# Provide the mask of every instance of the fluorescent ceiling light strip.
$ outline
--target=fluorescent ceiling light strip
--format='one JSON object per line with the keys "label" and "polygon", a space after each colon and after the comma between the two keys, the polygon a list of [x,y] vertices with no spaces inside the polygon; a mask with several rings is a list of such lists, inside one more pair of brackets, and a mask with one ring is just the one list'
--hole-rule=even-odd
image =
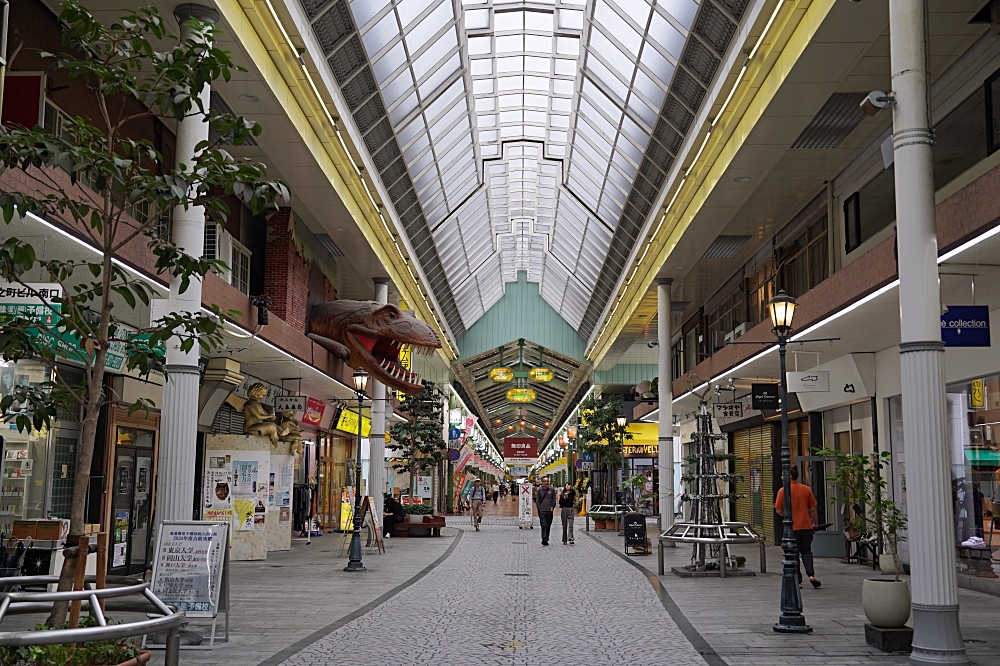
{"label": "fluorescent ceiling light strip", "polygon": [[754,47],[748,55],[748,60],[752,59],[761,45],[771,26],[777,17],[784,3],[784,0],[779,0],[779,1],[763,30]]}
{"label": "fluorescent ceiling light strip", "polygon": [[988,239],[1000,233],[1000,226],[997,226],[980,235],[970,240],[940,256],[937,262],[939,264],[943,263],[963,252]]}
{"label": "fluorescent ceiling light strip", "polygon": [[[28,217],[39,223],[97,255],[101,255],[100,251],[86,241],[70,233],[65,230],[30,212],[26,212],[22,217]],[[112,263],[116,266],[123,269],[144,282],[160,290],[169,289],[169,286],[160,283],[150,276],[143,273],[128,265],[116,258],[112,257]]]}
{"label": "fluorescent ceiling light strip", "polygon": [[851,304],[821,321],[792,336],[788,341],[793,342],[801,339],[805,336],[816,331],[824,326],[857,309],[867,303],[895,288],[899,286],[899,279],[897,279]]}

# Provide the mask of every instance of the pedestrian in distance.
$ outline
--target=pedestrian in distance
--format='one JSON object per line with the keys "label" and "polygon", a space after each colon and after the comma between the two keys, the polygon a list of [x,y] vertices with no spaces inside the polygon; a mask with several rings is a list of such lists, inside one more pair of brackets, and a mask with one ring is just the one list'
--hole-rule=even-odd
{"label": "pedestrian in distance", "polygon": [[[791,482],[791,502],[793,525],[793,532],[797,546],[799,559],[804,566],[809,580],[813,587],[820,588],[821,582],[815,577],[814,559],[811,547],[815,530],[818,524],[817,502],[811,488],[798,482],[799,473],[796,466],[791,466],[789,471]],[[780,488],[777,494],[775,504],[775,511],[784,518],[784,488]],[[797,563],[799,587],[802,587],[802,580],[801,569]]]}
{"label": "pedestrian in distance", "polygon": [[510,493],[512,497],[512,501],[517,502],[518,500],[518,487],[516,481],[511,480],[510,485]]}
{"label": "pedestrian in distance", "polygon": [[499,485],[495,482],[491,485],[491,490],[492,500],[495,506],[498,500],[499,494]]}
{"label": "pedestrian in distance", "polygon": [[553,514],[557,501],[556,492],[551,485],[548,477],[544,477],[540,486],[536,492],[535,497],[535,501],[539,517],[541,528],[541,542],[543,546],[548,546],[550,531],[553,520]]}
{"label": "pedestrian in distance", "polygon": [[562,490],[559,495],[558,502],[560,509],[563,532],[562,533],[562,544],[574,544],[574,535],[573,531],[575,515],[575,508],[576,492],[570,483],[566,482]]}
{"label": "pedestrian in distance", "polygon": [[476,479],[470,495],[472,520],[476,531],[480,531],[480,525],[482,518],[483,506],[486,500],[486,490],[480,479]]}

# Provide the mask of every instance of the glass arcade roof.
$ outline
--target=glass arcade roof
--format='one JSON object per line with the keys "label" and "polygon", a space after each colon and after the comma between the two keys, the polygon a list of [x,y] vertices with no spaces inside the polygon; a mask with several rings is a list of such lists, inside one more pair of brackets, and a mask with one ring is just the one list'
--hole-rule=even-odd
{"label": "glass arcade roof", "polygon": [[[723,0],[724,7],[692,0],[352,0],[301,0],[386,188],[455,336],[459,336],[503,295],[504,283],[516,281],[517,271],[526,270],[530,281],[539,283],[541,295],[585,338],[591,333],[622,270],[609,277],[609,256],[624,261],[646,217],[748,0]],[[714,49],[697,46],[709,56],[692,53],[690,31],[709,14],[723,26]],[[695,87],[686,94],[673,89],[689,80]],[[628,221],[627,235],[618,227]]]}

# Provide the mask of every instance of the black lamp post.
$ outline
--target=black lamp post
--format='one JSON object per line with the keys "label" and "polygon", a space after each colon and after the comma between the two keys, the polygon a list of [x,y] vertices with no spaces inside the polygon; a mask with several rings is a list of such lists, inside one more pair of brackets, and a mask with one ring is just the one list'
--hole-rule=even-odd
{"label": "black lamp post", "polygon": [[362,370],[358,370],[352,375],[352,379],[358,403],[358,424],[355,471],[355,499],[353,528],[349,550],[349,561],[344,570],[351,572],[362,572],[366,570],[362,561],[362,547],[360,533],[364,517],[361,513],[362,453],[362,410],[367,388],[368,374]]}
{"label": "black lamp post", "polygon": [[[622,517],[621,525],[619,530],[619,534],[624,533],[624,528],[623,513],[620,513],[619,505],[624,503],[625,498],[624,493],[625,470],[624,439],[625,429],[627,425],[627,420],[625,416],[617,416],[616,423],[619,429],[621,437],[621,461],[622,483],[620,492],[617,482],[615,485],[614,496],[616,523],[620,514]],[[619,491],[621,495],[622,502],[618,502]]]}
{"label": "black lamp post", "polygon": [[791,332],[796,300],[781,290],[767,303],[774,333],[778,337],[780,365],[781,435],[781,455],[784,507],[782,544],[783,556],[782,564],[781,615],[772,630],[782,633],[812,633],[812,628],[807,625],[803,613],[801,596],[798,585],[798,554],[793,529],[790,465],[790,453],[788,435],[786,358],[786,345]]}

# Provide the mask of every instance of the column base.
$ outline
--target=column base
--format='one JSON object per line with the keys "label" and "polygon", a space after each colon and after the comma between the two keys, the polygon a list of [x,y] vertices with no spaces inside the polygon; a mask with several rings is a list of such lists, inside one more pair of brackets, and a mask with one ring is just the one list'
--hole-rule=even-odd
{"label": "column base", "polygon": [[912,604],[913,638],[910,664],[914,666],[966,665],[970,663],[965,651],[963,638],[961,634],[959,619],[959,606],[920,604]]}

